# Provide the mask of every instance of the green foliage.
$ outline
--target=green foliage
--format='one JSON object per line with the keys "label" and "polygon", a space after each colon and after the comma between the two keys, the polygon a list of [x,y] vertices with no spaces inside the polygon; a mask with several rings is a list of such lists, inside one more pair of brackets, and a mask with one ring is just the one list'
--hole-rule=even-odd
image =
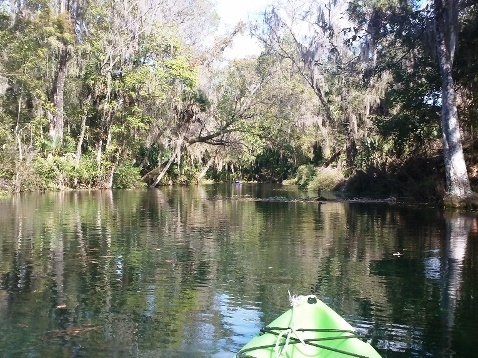
{"label": "green foliage", "polygon": [[336,189],[337,186],[345,180],[344,176],[341,170],[335,168],[327,167],[315,167],[310,164],[306,164],[308,165],[303,165],[298,168],[295,180],[295,184],[296,184],[302,189],[312,190],[318,192],[322,190],[330,191]]}
{"label": "green foliage", "polygon": [[316,169],[315,175],[313,178],[308,184],[307,189],[319,192],[322,190],[327,191],[331,191],[336,189],[339,184],[343,183],[345,179],[342,171],[336,168],[327,167],[327,168],[320,167]]}
{"label": "green foliage", "polygon": [[405,154],[409,154],[418,151],[424,151],[426,148],[426,144],[439,138],[438,116],[435,112],[435,116],[418,116],[413,113],[408,113],[404,110],[392,116],[387,120],[377,122],[378,132],[385,140],[389,139],[393,144],[393,154],[397,157],[401,157]]}
{"label": "green foliage", "polygon": [[134,188],[140,186],[144,186],[144,183],[141,182],[141,177],[138,166],[137,168],[131,163],[127,162],[123,162],[116,168],[113,179],[113,188],[126,189]]}
{"label": "green foliage", "polygon": [[426,50],[417,45],[414,56],[421,56],[421,59],[415,58],[408,64],[397,64],[395,57],[385,57],[383,66],[388,65],[393,75],[393,84],[388,90],[382,100],[382,106],[388,110],[375,117],[375,124],[379,135],[386,141],[390,141],[393,145],[393,151],[387,152],[399,158],[405,155],[413,154],[418,152],[425,153],[428,144],[439,138],[440,109],[438,74]]}
{"label": "green foliage", "polygon": [[166,67],[171,78],[176,80],[183,84],[186,87],[187,91],[195,91],[196,87],[198,83],[198,71],[196,67],[191,64],[187,57],[183,56],[179,56],[166,62]]}
{"label": "green foliage", "polygon": [[[352,29],[356,36],[355,47],[359,43],[365,48],[373,45],[375,60],[364,59],[364,79],[371,84],[385,78],[389,78],[379,103],[373,110],[375,130],[361,140],[358,148],[357,169],[367,170],[368,166],[379,166],[399,160],[403,161],[411,156],[425,154],[439,137],[440,109],[440,92],[439,75],[434,57],[433,28],[426,9],[418,11],[415,4],[378,1],[372,1],[363,6],[363,3],[355,1],[349,3],[349,13],[360,27]],[[367,33],[361,33],[360,29],[367,29]]]}
{"label": "green foliage", "polygon": [[73,154],[67,154],[63,156],[54,156],[50,155],[46,158],[39,156],[34,156],[30,163],[26,161],[19,163],[17,170],[18,176],[18,186],[20,191],[34,191],[59,190],[71,188],[94,188],[100,186],[105,175],[104,170],[109,166],[98,166],[94,156],[88,155],[84,155],[77,166]]}
{"label": "green foliage", "polygon": [[92,188],[97,186],[99,182],[99,178],[100,174],[98,165],[95,157],[91,154],[87,154],[82,156],[78,166],[77,167],[75,172],[76,176],[77,182],[76,186],[79,187]]}
{"label": "green foliage", "polygon": [[16,160],[11,160],[16,158],[16,149],[14,143],[14,133],[10,129],[11,127],[10,118],[4,114],[0,113],[0,178],[7,178],[9,179],[13,177],[15,164]]}
{"label": "green foliage", "polygon": [[244,179],[262,182],[274,182],[281,183],[295,173],[297,167],[296,163],[307,161],[305,157],[301,156],[292,145],[284,145],[278,148],[266,148],[255,156],[254,166],[246,165],[242,171],[242,176]]}
{"label": "green foliage", "polygon": [[30,190],[57,190],[75,187],[78,176],[78,171],[71,157],[55,156],[51,156],[47,158],[35,157],[32,163],[32,178],[35,180],[25,180],[24,185]]}
{"label": "green foliage", "polygon": [[462,24],[458,38],[459,43],[457,46],[455,57],[454,76],[461,99],[458,104],[459,108],[460,118],[465,127],[471,128],[472,135],[478,124],[478,62],[477,58],[478,48],[478,3],[473,5],[469,4],[465,12],[462,17]]}
{"label": "green foliage", "polygon": [[355,160],[355,170],[366,170],[371,167],[382,167],[393,155],[393,151],[395,147],[393,142],[384,140],[381,136],[375,136],[373,137],[365,138],[360,144],[360,150],[357,154]]}
{"label": "green foliage", "polygon": [[[431,32],[431,18],[415,4],[392,1],[352,1],[349,5],[350,22],[327,22],[324,10],[333,15],[342,4],[330,4],[330,10],[315,1],[307,2],[308,13],[301,13],[304,20],[319,18],[321,25],[300,36],[305,42],[298,44],[285,26],[287,19],[276,18],[264,40],[270,45],[258,59],[238,59],[213,68],[219,49],[212,49],[211,54],[195,53],[194,41],[184,37],[184,25],[164,18],[161,23],[147,13],[141,14],[135,2],[125,0],[129,11],[124,13],[114,0],[79,3],[75,13],[58,13],[57,4],[43,0],[18,2],[18,7],[0,9],[0,42],[4,44],[0,58],[1,77],[0,114],[0,177],[16,179],[23,190],[98,187],[111,184],[122,188],[133,187],[139,179],[139,162],[143,175],[168,161],[179,140],[182,144],[181,158],[170,167],[161,183],[192,183],[210,158],[215,178],[226,178],[233,173],[249,180],[281,182],[297,173],[296,181],[302,188],[330,188],[339,178],[334,173],[318,172],[310,163],[320,165],[334,153],[341,153],[337,162],[349,163],[348,173],[377,167],[386,174],[391,166],[418,155],[430,153],[439,138],[440,91]],[[456,54],[456,77],[465,131],[475,131],[478,123],[476,60],[477,7],[468,3],[461,15],[460,45]],[[50,140],[49,131],[55,112],[54,89],[61,49],[69,54],[64,93],[65,124],[62,147],[57,146]],[[78,145],[82,154],[77,162],[76,154]]]}
{"label": "green foliage", "polygon": [[316,170],[314,166],[310,164],[305,164],[307,165],[302,165],[298,167],[296,175],[296,183],[299,187],[303,189],[307,188],[309,184],[313,179],[316,173]]}
{"label": "green foliage", "polygon": [[35,191],[56,190],[61,189],[62,174],[59,167],[57,166],[58,161],[53,158],[47,159],[40,157],[34,157],[31,162],[20,162],[17,171],[17,182],[18,190],[23,191]]}

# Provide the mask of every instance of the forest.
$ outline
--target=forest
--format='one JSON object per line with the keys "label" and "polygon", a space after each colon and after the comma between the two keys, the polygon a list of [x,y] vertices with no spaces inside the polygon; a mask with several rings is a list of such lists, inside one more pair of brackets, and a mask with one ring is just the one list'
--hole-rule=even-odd
{"label": "forest", "polygon": [[[475,150],[478,119],[478,1],[472,0],[397,1],[393,0],[352,0],[348,1],[278,0],[250,23],[242,22],[218,34],[219,19],[214,2],[207,0],[4,0],[0,4],[0,190],[20,191],[95,188],[125,188],[237,180],[260,182],[293,183],[313,190],[339,190],[357,195],[375,195],[435,199],[449,195],[462,198],[473,195],[478,173]],[[260,55],[231,59],[224,55],[240,34],[251,36],[263,46]]]}

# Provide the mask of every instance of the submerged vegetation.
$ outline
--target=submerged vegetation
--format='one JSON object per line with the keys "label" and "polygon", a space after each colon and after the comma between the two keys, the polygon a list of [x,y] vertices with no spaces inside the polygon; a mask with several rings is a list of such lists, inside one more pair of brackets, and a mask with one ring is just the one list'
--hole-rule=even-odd
{"label": "submerged vegetation", "polygon": [[[373,2],[284,1],[268,7],[257,23],[239,24],[228,33],[217,34],[218,16],[209,0],[180,1],[160,0],[93,1],[70,0],[38,0],[25,2],[15,1],[0,4],[0,148],[0,190],[56,190],[70,188],[128,188],[140,185],[192,184],[206,180],[291,182],[312,190],[340,189],[366,194],[437,198],[448,194],[469,195],[467,172],[450,173],[452,153],[463,150],[452,146],[463,141],[464,158],[470,172],[476,156],[475,131],[477,120],[477,3],[473,1],[442,8],[441,0],[430,4],[389,1]],[[263,46],[260,55],[226,61],[223,53],[240,33],[253,35]],[[453,120],[460,119],[461,133],[451,133]],[[449,11],[451,21],[441,24],[442,11]],[[440,34],[446,36],[441,49]],[[442,70],[452,65],[452,73]]]}

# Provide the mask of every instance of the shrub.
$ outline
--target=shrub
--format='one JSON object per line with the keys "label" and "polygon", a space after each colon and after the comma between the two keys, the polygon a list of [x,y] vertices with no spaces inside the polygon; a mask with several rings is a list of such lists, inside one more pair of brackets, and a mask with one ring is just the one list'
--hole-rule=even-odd
{"label": "shrub", "polygon": [[306,164],[308,165],[302,165],[298,168],[296,176],[296,183],[300,188],[304,189],[308,188],[310,181],[314,178],[316,171],[315,167],[310,164]]}
{"label": "shrub", "polygon": [[98,181],[99,170],[98,165],[96,159],[93,155],[85,155],[81,157],[79,165],[76,170],[77,180],[76,186],[83,187],[91,188],[96,186]]}
{"label": "shrub", "polygon": [[345,179],[343,174],[340,169],[328,167],[324,168],[320,167],[315,169],[315,175],[312,180],[308,184],[308,189],[317,191],[322,190],[330,191],[335,189],[338,185],[342,183]]}
{"label": "shrub", "polygon": [[135,167],[131,164],[133,163],[126,162],[119,164],[116,169],[113,178],[113,187],[116,188],[124,189],[128,188],[132,188],[144,185],[143,181],[142,183],[140,172],[138,167]]}
{"label": "shrub", "polygon": [[301,189],[314,190],[314,191],[325,190],[329,191],[334,189],[344,181],[344,175],[340,169],[328,167],[315,167],[312,165],[303,165],[298,168],[296,177],[293,181],[289,180],[287,184],[297,184]]}
{"label": "shrub", "polygon": [[30,171],[27,169],[25,174],[27,174],[23,179],[22,184],[26,190],[55,190],[59,188],[57,180],[60,175],[60,171],[52,157],[50,158],[35,157],[32,162],[32,167],[33,173],[27,173]]}

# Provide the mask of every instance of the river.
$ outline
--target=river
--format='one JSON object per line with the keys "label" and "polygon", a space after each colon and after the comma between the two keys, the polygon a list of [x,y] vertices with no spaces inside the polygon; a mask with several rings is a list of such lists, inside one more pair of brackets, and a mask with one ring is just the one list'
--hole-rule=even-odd
{"label": "river", "polygon": [[310,195],[295,188],[270,185],[242,184],[163,188],[144,190],[31,193],[0,199],[0,357],[231,357],[264,326],[289,307],[288,294],[315,294],[354,326],[385,357],[477,357],[475,345],[478,335],[478,215],[442,213],[438,208],[391,203],[370,203],[330,201],[314,202],[300,200]]}

